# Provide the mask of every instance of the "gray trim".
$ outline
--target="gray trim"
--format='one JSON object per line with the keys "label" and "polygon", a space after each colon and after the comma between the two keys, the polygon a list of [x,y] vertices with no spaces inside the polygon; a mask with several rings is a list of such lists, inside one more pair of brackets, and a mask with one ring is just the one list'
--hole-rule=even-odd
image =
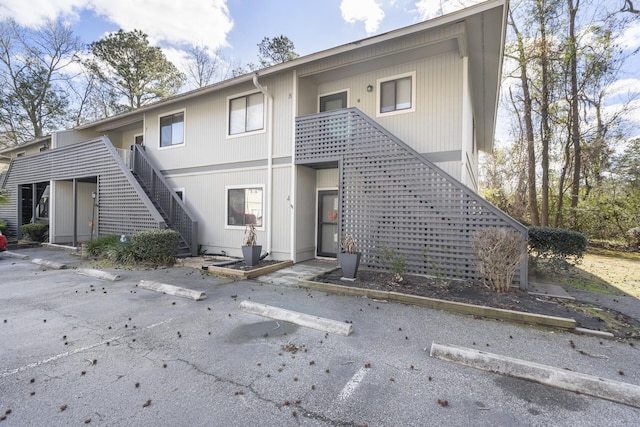
{"label": "gray trim", "polygon": [[[198,174],[211,173],[229,170],[252,168],[266,168],[268,165],[267,159],[258,160],[219,164],[213,164],[204,166],[174,169],[160,170],[166,176],[170,176],[186,174]],[[273,166],[288,165],[292,163],[290,155],[283,157],[273,158]]]}
{"label": "gray trim", "polygon": [[430,161],[434,163],[446,162],[455,161],[461,161],[462,157],[462,150],[453,150],[449,151],[445,151],[426,153],[421,153],[421,155]]}

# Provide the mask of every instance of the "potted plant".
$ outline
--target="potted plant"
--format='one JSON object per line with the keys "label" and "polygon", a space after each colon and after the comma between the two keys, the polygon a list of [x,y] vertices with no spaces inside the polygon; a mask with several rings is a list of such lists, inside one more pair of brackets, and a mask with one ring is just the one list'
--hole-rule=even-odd
{"label": "potted plant", "polygon": [[244,245],[242,246],[242,250],[244,259],[247,266],[254,266],[259,262],[262,249],[262,245],[257,245],[257,237],[254,223],[246,226],[244,238]]}
{"label": "potted plant", "polygon": [[341,250],[339,262],[342,270],[343,278],[350,279],[355,279],[356,277],[361,257],[361,253],[357,251],[357,241],[352,234],[346,234],[341,241]]}

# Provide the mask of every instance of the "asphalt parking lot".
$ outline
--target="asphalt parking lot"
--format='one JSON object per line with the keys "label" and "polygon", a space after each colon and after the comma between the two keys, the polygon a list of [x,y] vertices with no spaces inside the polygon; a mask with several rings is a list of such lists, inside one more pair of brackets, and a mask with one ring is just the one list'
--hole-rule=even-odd
{"label": "asphalt parking lot", "polygon": [[[0,415],[6,416],[0,426],[57,426],[80,425],[121,426],[422,426],[426,425],[473,426],[636,426],[640,421],[640,409],[613,402],[446,362],[428,356],[432,342],[468,347],[640,386],[640,346],[570,333],[483,320],[394,303],[308,291],[290,285],[217,278],[188,267],[138,271],[106,269],[123,277],[114,283],[73,273],[77,259],[65,252],[43,249],[16,250],[30,259],[0,257]],[[353,333],[346,337],[269,319],[237,310],[242,301],[251,301],[353,324]],[[206,292],[206,300],[196,301],[137,288],[141,279],[157,281]],[[68,263],[71,269],[53,270],[32,263],[34,257]]]}

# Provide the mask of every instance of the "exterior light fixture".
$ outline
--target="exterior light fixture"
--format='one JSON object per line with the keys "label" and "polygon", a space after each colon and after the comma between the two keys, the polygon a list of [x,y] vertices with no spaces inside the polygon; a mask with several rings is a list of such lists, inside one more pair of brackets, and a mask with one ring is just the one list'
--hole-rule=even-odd
{"label": "exterior light fixture", "polygon": [[371,92],[373,91],[373,87],[370,83],[366,88],[367,92]]}

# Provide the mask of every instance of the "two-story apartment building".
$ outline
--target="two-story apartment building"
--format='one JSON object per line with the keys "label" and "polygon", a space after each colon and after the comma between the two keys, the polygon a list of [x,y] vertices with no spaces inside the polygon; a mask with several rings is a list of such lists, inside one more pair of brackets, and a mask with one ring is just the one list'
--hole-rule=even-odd
{"label": "two-story apartment building", "polygon": [[[379,267],[382,247],[406,258],[409,271],[464,279],[476,277],[471,246],[473,232],[483,226],[511,227],[526,236],[526,229],[477,195],[478,152],[492,150],[506,23],[506,0],[491,0],[452,14],[306,56],[196,90],[110,118],[53,134],[49,151],[14,159],[1,185],[13,192],[12,205],[0,208],[0,215],[15,231],[35,213],[40,188],[49,187],[50,242],[77,244],[96,235],[130,234],[143,229],[169,226],[181,231],[185,250],[193,255],[204,250],[239,255],[246,224],[255,223],[259,241],[272,259],[291,259],[297,262],[317,257],[336,257],[342,235],[352,233],[359,241],[365,266]],[[517,281],[526,287],[526,260]]]}

